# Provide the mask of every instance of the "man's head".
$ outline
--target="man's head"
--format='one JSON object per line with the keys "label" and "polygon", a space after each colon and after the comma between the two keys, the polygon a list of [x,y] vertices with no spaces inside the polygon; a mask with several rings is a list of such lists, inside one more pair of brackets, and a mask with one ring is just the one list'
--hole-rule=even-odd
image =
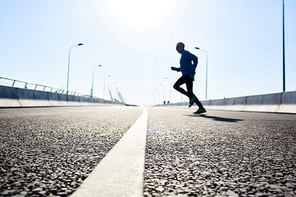
{"label": "man's head", "polygon": [[184,43],[180,42],[178,44],[177,42],[176,49],[180,54],[181,52],[184,48],[185,47]]}

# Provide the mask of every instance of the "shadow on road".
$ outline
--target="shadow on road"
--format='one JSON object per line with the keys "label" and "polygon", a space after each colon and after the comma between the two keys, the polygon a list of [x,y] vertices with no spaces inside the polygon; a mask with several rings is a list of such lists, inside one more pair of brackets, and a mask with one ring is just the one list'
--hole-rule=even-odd
{"label": "shadow on road", "polygon": [[212,119],[216,121],[229,122],[235,122],[235,123],[240,121],[244,121],[242,119],[238,119],[228,118],[213,116],[209,116],[205,114],[200,114],[202,115],[196,114],[198,115],[189,115],[187,116],[194,117],[199,117]]}

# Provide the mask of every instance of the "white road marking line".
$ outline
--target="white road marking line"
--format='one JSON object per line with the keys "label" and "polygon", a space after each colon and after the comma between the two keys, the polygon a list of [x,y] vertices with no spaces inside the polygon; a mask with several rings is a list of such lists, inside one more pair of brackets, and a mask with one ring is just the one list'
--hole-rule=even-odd
{"label": "white road marking line", "polygon": [[72,197],[107,196],[109,197],[114,196],[143,196],[143,177],[145,161],[146,134],[147,130],[147,125],[148,113],[144,107],[141,115],[121,139],[101,161],[91,174],[86,178],[82,184],[72,195]]}

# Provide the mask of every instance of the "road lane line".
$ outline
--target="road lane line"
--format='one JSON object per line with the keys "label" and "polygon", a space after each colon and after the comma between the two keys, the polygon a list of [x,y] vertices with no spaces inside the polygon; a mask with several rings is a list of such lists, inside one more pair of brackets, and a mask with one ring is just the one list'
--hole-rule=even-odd
{"label": "road lane line", "polygon": [[144,107],[141,115],[121,139],[100,162],[90,175],[86,178],[82,184],[72,195],[72,197],[101,196],[139,196],[143,196],[143,177],[145,161],[146,134],[147,130],[147,126],[148,112]]}

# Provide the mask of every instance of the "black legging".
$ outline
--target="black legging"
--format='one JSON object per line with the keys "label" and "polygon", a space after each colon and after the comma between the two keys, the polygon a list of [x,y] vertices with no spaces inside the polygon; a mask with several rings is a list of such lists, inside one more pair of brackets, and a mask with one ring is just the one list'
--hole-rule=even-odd
{"label": "black legging", "polygon": [[[196,97],[193,92],[192,90],[193,88],[193,81],[189,75],[183,75],[185,76],[181,76],[176,82],[173,87],[175,88],[173,89],[175,89],[181,93],[185,95],[190,99],[195,96]],[[197,98],[195,102],[199,107],[199,108],[203,108],[203,107],[199,100]],[[187,92],[182,88],[180,86],[185,83],[186,83],[187,91]]]}

